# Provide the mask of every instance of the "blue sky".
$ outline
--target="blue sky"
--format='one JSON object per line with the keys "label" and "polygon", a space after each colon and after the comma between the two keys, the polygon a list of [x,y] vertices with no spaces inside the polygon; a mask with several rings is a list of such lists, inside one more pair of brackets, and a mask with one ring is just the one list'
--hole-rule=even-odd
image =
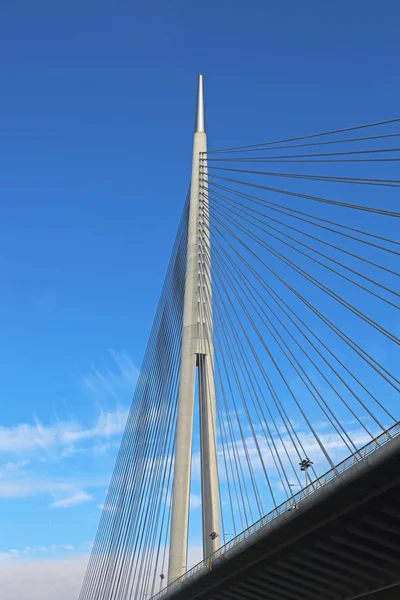
{"label": "blue sky", "polygon": [[[147,338],[189,180],[197,72],[205,73],[208,147],[226,147],[347,126],[398,116],[400,86],[398,72],[400,7],[394,0],[323,3],[206,0],[201,4],[182,0],[137,2],[73,1],[67,3],[18,0],[2,4],[0,11],[0,52],[2,59],[0,110],[0,371],[1,392],[0,435],[0,549],[9,573],[12,558],[33,561],[42,556],[65,561],[80,573],[77,558],[86,555],[94,534]],[[23,591],[10,589],[9,600],[24,598]]]}

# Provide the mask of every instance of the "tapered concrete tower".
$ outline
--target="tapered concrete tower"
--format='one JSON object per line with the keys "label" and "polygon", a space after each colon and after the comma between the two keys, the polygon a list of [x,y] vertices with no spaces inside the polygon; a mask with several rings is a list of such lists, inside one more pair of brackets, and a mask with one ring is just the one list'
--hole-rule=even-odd
{"label": "tapered concrete tower", "polygon": [[184,304],[182,344],[179,391],[171,527],[168,583],[171,583],[185,573],[187,566],[188,527],[191,471],[194,403],[197,373],[200,422],[203,546],[204,558],[220,546],[220,513],[216,445],[216,421],[213,338],[212,333],[211,279],[210,266],[210,247],[207,196],[207,171],[202,153],[206,152],[203,76],[199,75],[193,154],[188,231],[187,259]]}

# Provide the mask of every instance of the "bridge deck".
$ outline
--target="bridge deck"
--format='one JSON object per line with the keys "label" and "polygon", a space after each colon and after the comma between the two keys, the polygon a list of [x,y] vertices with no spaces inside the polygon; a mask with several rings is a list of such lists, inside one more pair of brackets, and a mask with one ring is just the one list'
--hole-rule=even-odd
{"label": "bridge deck", "polygon": [[195,567],[179,580],[155,596],[153,600],[189,600],[193,599],[222,600],[252,600],[258,598],[274,600],[319,600],[364,598],[368,600],[389,600],[400,597],[400,430],[399,424],[371,444],[339,465],[335,470],[303,490],[272,513]]}

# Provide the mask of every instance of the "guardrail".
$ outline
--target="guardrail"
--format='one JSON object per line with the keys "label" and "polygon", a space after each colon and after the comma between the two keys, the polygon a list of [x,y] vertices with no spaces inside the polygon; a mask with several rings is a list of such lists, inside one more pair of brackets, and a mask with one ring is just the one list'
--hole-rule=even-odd
{"label": "guardrail", "polygon": [[213,553],[190,569],[186,573],[153,596],[150,600],[158,600],[166,594],[174,589],[202,569],[209,569],[212,562],[261,528],[266,526],[279,516],[284,513],[294,508],[305,498],[324,486],[330,481],[339,476],[348,469],[400,434],[400,421],[393,426],[378,436],[320,477],[313,481],[300,491],[295,494],[261,518],[248,528],[233,538]]}

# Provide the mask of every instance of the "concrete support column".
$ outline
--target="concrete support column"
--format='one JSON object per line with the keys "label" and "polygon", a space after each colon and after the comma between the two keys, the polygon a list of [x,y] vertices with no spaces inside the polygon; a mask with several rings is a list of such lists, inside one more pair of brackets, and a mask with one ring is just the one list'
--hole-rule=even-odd
{"label": "concrete support column", "polygon": [[187,566],[188,527],[192,450],[193,423],[196,365],[200,366],[199,378],[204,383],[199,387],[201,425],[202,487],[203,519],[203,545],[205,554],[212,552],[219,543],[219,505],[215,450],[215,397],[213,352],[206,354],[212,340],[204,340],[204,323],[200,321],[199,303],[205,300],[199,285],[201,269],[199,263],[199,200],[200,196],[199,175],[201,153],[206,152],[206,139],[204,113],[203,76],[199,75],[196,122],[194,139],[188,232],[187,258],[184,305],[181,364],[180,375],[173,489],[168,583],[171,583],[185,573]]}

